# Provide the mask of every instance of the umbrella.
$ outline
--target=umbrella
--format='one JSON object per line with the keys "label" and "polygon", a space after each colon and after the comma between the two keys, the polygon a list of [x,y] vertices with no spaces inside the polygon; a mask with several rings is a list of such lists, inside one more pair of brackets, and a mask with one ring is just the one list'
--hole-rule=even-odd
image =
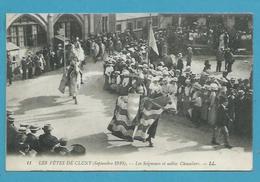
{"label": "umbrella", "polygon": [[20,49],[18,46],[11,42],[7,42],[6,46],[6,50],[9,52],[10,51],[16,51]]}

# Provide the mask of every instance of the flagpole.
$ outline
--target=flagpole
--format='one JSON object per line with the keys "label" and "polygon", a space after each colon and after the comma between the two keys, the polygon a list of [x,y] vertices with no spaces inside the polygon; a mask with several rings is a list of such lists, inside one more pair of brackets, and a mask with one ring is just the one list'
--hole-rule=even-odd
{"label": "flagpole", "polygon": [[150,40],[150,35],[151,21],[152,21],[151,16],[151,12],[150,14],[150,18],[148,22],[148,44],[147,57],[148,65],[150,68],[150,62],[149,58],[150,46],[149,44]]}
{"label": "flagpole", "polygon": [[66,54],[65,41],[65,22],[64,25],[64,38],[63,36],[64,40],[64,43],[63,41],[64,47],[64,52],[63,50],[64,54],[64,72],[66,69]]}

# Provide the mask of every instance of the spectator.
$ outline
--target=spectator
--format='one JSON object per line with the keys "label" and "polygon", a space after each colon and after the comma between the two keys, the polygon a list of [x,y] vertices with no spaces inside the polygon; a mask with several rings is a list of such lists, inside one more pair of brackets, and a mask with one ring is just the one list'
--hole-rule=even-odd
{"label": "spectator", "polygon": [[40,149],[41,153],[46,154],[51,154],[55,145],[57,145],[59,142],[57,138],[51,134],[51,132],[53,129],[51,125],[49,124],[47,124],[42,128],[44,132],[45,133],[39,136],[39,141]]}

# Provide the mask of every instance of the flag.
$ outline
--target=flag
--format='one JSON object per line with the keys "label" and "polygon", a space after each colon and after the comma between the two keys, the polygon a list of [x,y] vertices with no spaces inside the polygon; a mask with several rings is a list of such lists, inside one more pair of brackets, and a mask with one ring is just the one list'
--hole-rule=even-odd
{"label": "flag", "polygon": [[148,26],[150,27],[149,30],[149,41],[148,39],[149,43],[148,41],[148,46],[151,47],[156,54],[159,55],[159,54],[156,42],[153,31],[152,26],[153,25]]}

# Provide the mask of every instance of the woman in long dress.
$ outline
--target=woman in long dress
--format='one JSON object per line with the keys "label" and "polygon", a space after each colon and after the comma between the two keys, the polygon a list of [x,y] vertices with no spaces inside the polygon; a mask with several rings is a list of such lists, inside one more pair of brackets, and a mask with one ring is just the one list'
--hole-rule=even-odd
{"label": "woman in long dress", "polygon": [[77,58],[79,62],[80,74],[81,84],[83,84],[83,68],[85,60],[85,57],[84,50],[83,50],[79,41],[78,40],[75,44],[75,45],[72,46],[72,51]]}
{"label": "woman in long dress", "polygon": [[208,121],[208,111],[209,106],[210,102],[209,104],[210,99],[209,101],[210,95],[209,87],[208,85],[204,85],[204,88],[202,94],[202,108],[201,117],[202,121],[207,123]]}
{"label": "woman in long dress", "polygon": [[68,74],[69,86],[69,90],[70,96],[72,96],[75,101],[75,104],[78,104],[77,97],[78,92],[80,88],[81,83],[81,79],[79,65],[80,64],[77,58],[75,57],[71,60],[69,69]]}
{"label": "woman in long dress", "polygon": [[191,113],[190,115],[189,110],[191,107],[190,102],[191,104],[191,93],[192,89],[191,82],[189,79],[186,79],[185,82],[186,86],[184,88],[184,97],[183,106],[183,110],[185,117],[189,118],[191,117]]}
{"label": "woman in long dress", "polygon": [[214,125],[216,121],[217,113],[217,96],[218,86],[216,84],[212,84],[211,87],[211,93],[209,99],[209,105],[208,120],[209,124]]}

